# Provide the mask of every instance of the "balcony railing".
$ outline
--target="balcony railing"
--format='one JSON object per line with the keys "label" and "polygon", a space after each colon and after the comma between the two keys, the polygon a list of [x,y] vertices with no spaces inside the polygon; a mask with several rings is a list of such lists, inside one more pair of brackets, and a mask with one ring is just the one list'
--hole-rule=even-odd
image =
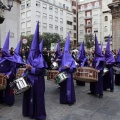
{"label": "balcony railing", "polygon": [[90,27],[92,27],[92,24],[87,24],[86,23],[85,28]]}
{"label": "balcony railing", "polygon": [[91,19],[93,17],[91,16],[85,16],[85,19]]}

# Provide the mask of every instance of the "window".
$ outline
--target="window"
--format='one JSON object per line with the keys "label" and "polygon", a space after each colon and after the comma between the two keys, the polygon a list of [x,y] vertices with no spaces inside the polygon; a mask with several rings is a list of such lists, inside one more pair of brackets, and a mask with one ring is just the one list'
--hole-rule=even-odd
{"label": "window", "polygon": [[95,2],[95,8],[99,7],[99,2]]}
{"label": "window", "polygon": [[65,4],[63,4],[63,8],[65,9]]}
{"label": "window", "polygon": [[94,22],[94,24],[98,24],[98,19],[95,19]]}
{"label": "window", "polygon": [[38,11],[36,11],[36,16],[40,17],[41,13]]}
{"label": "window", "polygon": [[58,8],[55,8],[55,12],[58,13]]}
{"label": "window", "polygon": [[24,19],[25,17],[25,12],[21,13],[21,19]]}
{"label": "window", "polygon": [[28,21],[26,22],[27,28],[31,27],[31,21]]}
{"label": "window", "polygon": [[87,25],[90,25],[91,23],[91,21],[89,20],[87,20]]}
{"label": "window", "polygon": [[76,17],[74,17],[74,22],[76,22]]}
{"label": "window", "polygon": [[91,30],[89,29],[87,29],[87,33],[91,33]]}
{"label": "window", "polygon": [[25,9],[25,2],[21,4],[21,10]]}
{"label": "window", "polygon": [[47,19],[47,14],[43,13],[43,18],[46,19]]}
{"label": "window", "polygon": [[53,10],[53,7],[51,6],[49,6],[49,10]]}
{"label": "window", "polygon": [[25,36],[25,32],[21,32],[21,36]]}
{"label": "window", "polygon": [[74,25],[74,30],[76,30],[76,25]]}
{"label": "window", "polygon": [[24,29],[25,27],[25,22],[21,23],[21,28]]}
{"label": "window", "polygon": [[26,6],[27,8],[31,6],[31,1],[29,0],[30,1],[26,1]]}
{"label": "window", "polygon": [[60,23],[63,23],[63,18],[60,18]]}
{"label": "window", "polygon": [[27,11],[26,13],[26,17],[31,17],[31,11]]}
{"label": "window", "polygon": [[87,17],[90,17],[90,12],[87,12]]}
{"label": "window", "polygon": [[69,10],[69,8],[70,7],[66,6],[66,10]]}
{"label": "window", "polygon": [[63,27],[60,27],[60,31],[62,32],[63,31]]}
{"label": "window", "polygon": [[63,10],[60,10],[60,14],[63,15]]}
{"label": "window", "polygon": [[31,31],[27,31],[26,34],[28,37],[31,33]]}
{"label": "window", "polygon": [[47,23],[43,23],[43,27],[46,28],[47,28]]}
{"label": "window", "polygon": [[49,24],[49,28],[52,29],[53,29],[53,25],[51,24]]}
{"label": "window", "polygon": [[74,38],[76,38],[76,33],[74,33]]}
{"label": "window", "polygon": [[55,30],[58,31],[58,26],[55,26]]}
{"label": "window", "polygon": [[58,22],[58,17],[55,17],[55,21]]}
{"label": "window", "polygon": [[108,21],[108,16],[105,16],[105,21]]}
{"label": "window", "polygon": [[51,15],[49,15],[49,19],[52,20],[53,20],[53,16]]}
{"label": "window", "polygon": [[36,1],[36,6],[39,7],[40,7],[40,2],[38,1]]}
{"label": "window", "polygon": [[87,9],[91,9],[92,7],[90,3],[87,5]]}
{"label": "window", "polygon": [[84,5],[82,5],[81,8],[81,10],[84,10]]}
{"label": "window", "polygon": [[43,4],[43,8],[46,9],[47,7],[47,5],[45,4]]}
{"label": "window", "polygon": [[72,25],[72,22],[68,21],[67,22],[68,25]]}
{"label": "window", "polygon": [[80,34],[82,35],[83,34],[83,30],[80,30]]}

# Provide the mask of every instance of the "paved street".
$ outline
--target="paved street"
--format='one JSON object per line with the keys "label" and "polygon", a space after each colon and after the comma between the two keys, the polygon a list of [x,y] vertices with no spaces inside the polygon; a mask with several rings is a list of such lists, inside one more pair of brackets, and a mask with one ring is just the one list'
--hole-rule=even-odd
{"label": "paved street", "polygon": [[[108,91],[104,92],[104,94],[103,98],[100,99],[100,98],[86,94],[89,92],[89,84],[87,83],[85,87],[82,87],[78,86],[75,84],[76,97],[77,101],[73,106],[63,105],[59,104],[59,89],[57,85],[54,82],[46,80],[46,92],[45,94],[47,118],[46,120],[120,120],[120,86],[115,86],[115,89],[113,93]],[[27,118],[23,117],[21,112],[22,110],[22,94],[16,96],[16,102],[14,106],[12,107],[8,107],[4,105],[0,105],[0,120],[30,120],[30,118]]]}

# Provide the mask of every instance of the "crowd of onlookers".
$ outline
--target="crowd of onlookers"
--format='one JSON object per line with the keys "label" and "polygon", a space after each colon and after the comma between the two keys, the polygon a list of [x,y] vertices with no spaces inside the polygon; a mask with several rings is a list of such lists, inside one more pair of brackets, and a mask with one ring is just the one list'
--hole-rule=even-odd
{"label": "crowd of onlookers", "polygon": [[[48,65],[48,69],[50,69],[50,66],[55,57],[55,51],[50,51],[50,49],[44,48],[43,52],[43,56]],[[26,63],[29,53],[30,48],[29,47],[28,45],[25,49],[23,47],[20,52],[20,56],[21,56],[24,62],[25,63]],[[85,51],[87,59],[90,65],[91,62],[92,64],[92,60],[94,56],[94,49],[90,50],[91,49],[88,49]],[[74,59],[77,60],[77,56],[79,51],[77,50],[79,49],[73,49],[75,50],[71,50],[71,54]],[[113,51],[112,49],[112,52],[115,58],[116,58],[117,54],[118,54],[118,50],[114,49]],[[10,49],[10,54],[13,55],[14,55],[14,49],[12,46]],[[103,52],[104,55],[105,53],[105,47],[102,52]],[[0,50],[1,52],[1,47]],[[62,50],[61,51],[62,53]]]}

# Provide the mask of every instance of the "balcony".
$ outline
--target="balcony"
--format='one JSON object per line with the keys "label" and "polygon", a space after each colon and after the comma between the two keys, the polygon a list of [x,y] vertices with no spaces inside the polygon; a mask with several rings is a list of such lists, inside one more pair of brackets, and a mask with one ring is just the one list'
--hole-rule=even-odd
{"label": "balcony", "polygon": [[85,16],[85,19],[91,19],[93,17],[91,16]]}
{"label": "balcony", "polygon": [[87,24],[86,23],[85,28],[89,28],[92,27],[92,24]]}

